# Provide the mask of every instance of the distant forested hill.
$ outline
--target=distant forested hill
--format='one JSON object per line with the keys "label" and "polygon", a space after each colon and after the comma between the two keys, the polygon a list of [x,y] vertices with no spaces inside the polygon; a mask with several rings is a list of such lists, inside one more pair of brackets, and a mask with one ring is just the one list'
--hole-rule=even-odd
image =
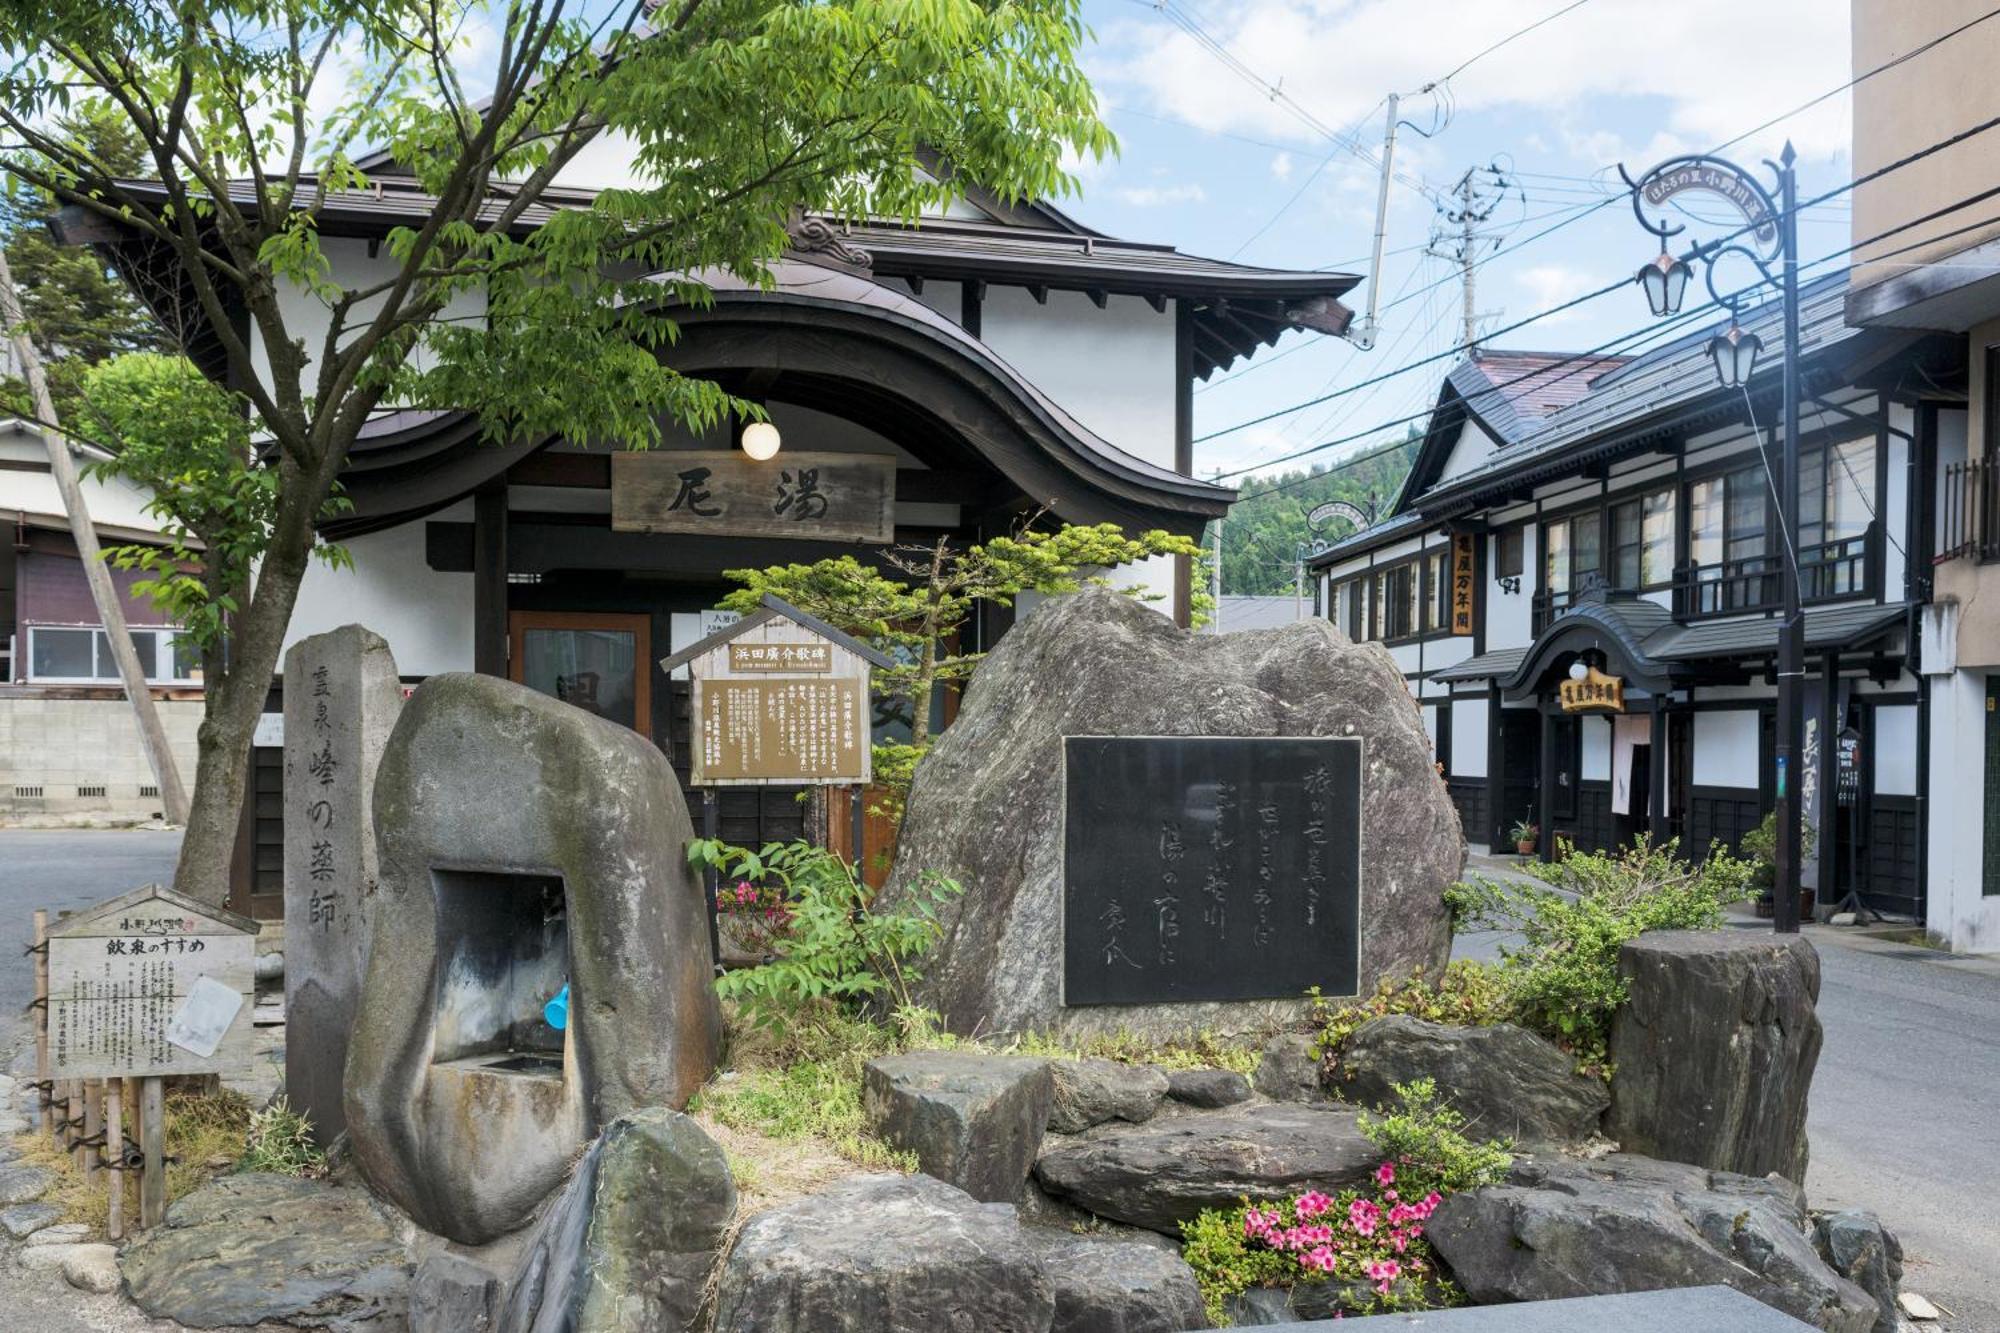
{"label": "distant forested hill", "polygon": [[[1228,594],[1282,594],[1293,590],[1297,544],[1312,537],[1305,517],[1312,508],[1328,500],[1344,500],[1367,509],[1371,502],[1380,517],[1394,498],[1414,458],[1418,437],[1413,430],[1404,447],[1347,467],[1338,462],[1294,471],[1259,474],[1240,483],[1243,499],[1232,507],[1223,526],[1223,591]],[[1323,528],[1320,535],[1336,539],[1352,530],[1337,520]]]}

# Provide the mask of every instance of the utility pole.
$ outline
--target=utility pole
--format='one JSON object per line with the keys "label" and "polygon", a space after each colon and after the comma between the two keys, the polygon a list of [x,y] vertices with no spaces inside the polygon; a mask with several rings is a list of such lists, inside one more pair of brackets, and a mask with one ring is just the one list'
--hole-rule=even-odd
{"label": "utility pole", "polygon": [[1442,225],[1434,232],[1427,252],[1456,264],[1460,269],[1462,292],[1462,348],[1470,353],[1477,345],[1476,271],[1482,238],[1476,229],[1491,218],[1512,183],[1497,166],[1467,169],[1450,192],[1451,207],[1440,207]]}
{"label": "utility pole", "polygon": [[1369,299],[1367,311],[1353,340],[1362,350],[1372,350],[1377,340],[1383,257],[1387,223],[1387,215],[1399,111],[1400,95],[1392,92],[1386,99],[1387,107],[1371,265],[1368,272]]}
{"label": "utility pole", "polygon": [[0,314],[10,333],[14,357],[29,387],[53,476],[64,503],[72,534],[98,613],[159,789],[167,822],[185,825],[189,811],[188,800],[127,627],[120,598],[103,558],[66,438],[62,435],[46,377],[31,340],[4,251],[0,251]]}
{"label": "utility pole", "polygon": [[1211,632],[1219,634],[1221,630],[1222,602],[1223,525],[1226,517],[1219,514],[1214,525],[1214,555],[1211,572],[1211,589],[1214,608]]}

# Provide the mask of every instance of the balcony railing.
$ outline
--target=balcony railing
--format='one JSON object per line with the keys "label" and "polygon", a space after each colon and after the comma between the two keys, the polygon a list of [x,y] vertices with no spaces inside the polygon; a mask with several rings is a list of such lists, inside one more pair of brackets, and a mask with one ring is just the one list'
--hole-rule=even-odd
{"label": "balcony railing", "polygon": [[1973,459],[1962,463],[1948,464],[1944,470],[1938,553],[1938,562],[1967,557],[1983,562],[2000,561],[2000,467],[1984,459]]}

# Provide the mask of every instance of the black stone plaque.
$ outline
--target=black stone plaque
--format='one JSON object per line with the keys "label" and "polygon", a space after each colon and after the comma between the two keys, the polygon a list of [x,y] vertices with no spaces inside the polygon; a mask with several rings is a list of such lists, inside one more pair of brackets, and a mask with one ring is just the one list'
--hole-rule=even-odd
{"label": "black stone plaque", "polygon": [[1064,1003],[1071,1006],[1295,998],[1316,985],[1327,995],[1353,995],[1358,988],[1362,741],[1358,738],[1173,738],[1067,737],[1066,754]]}

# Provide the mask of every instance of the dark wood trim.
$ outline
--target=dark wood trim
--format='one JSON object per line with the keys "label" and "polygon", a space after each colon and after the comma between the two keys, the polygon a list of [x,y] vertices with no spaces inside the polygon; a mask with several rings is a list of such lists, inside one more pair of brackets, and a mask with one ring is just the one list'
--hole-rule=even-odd
{"label": "dark wood trim", "polygon": [[507,480],[512,485],[608,489],[611,484],[609,454],[561,453],[545,449],[516,462],[508,471]]}
{"label": "dark wood trim", "polygon": [[651,650],[651,615],[643,613],[609,613],[582,611],[539,611],[521,610],[507,615],[506,627],[508,648],[507,678],[521,683],[524,664],[524,634],[530,629],[556,629],[603,630],[629,632],[635,635],[635,729],[641,736],[652,737],[651,682],[655,667]]}
{"label": "dark wood trim", "polygon": [[475,672],[495,676],[509,676],[509,639],[507,593],[509,520],[504,482],[482,486],[474,495],[473,554],[473,663]]}
{"label": "dark wood trim", "polygon": [[960,325],[973,338],[982,338],[984,283],[966,279],[961,285],[961,300]]}

